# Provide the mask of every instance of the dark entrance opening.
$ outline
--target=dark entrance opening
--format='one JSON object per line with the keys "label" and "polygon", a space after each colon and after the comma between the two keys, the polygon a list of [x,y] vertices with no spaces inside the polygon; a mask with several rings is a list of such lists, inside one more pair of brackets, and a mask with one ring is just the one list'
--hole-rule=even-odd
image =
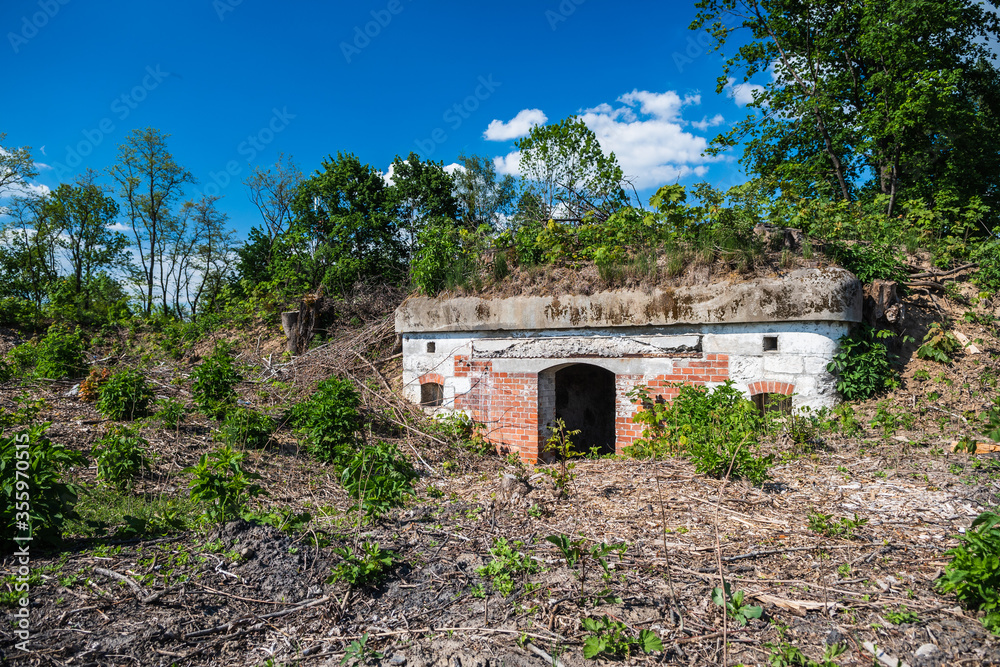
{"label": "dark entrance opening", "polygon": [[762,392],[751,396],[751,400],[762,415],[768,412],[778,412],[784,415],[791,414],[792,408],[792,401],[790,396],[782,394]]}
{"label": "dark entrance opening", "polygon": [[581,430],[580,434],[573,438],[574,448],[579,454],[588,453],[596,446],[598,455],[615,454],[615,374],[599,367],[583,364],[575,364],[555,372],[556,417],[563,419],[568,430]]}
{"label": "dark entrance opening", "polygon": [[428,382],[421,385],[421,405],[424,407],[440,407],[443,403],[443,385],[432,382]]}

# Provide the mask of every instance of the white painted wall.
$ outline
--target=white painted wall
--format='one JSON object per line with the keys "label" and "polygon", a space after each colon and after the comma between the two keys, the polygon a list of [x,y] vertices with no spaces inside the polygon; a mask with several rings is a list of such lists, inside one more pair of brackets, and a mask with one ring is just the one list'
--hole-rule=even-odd
{"label": "white painted wall", "polygon": [[[403,372],[404,396],[413,403],[420,403],[420,377],[427,373],[438,373],[444,378],[444,410],[452,408],[455,396],[470,391],[469,379],[453,377],[455,354],[462,354],[478,360],[528,340],[544,342],[518,348],[540,356],[524,358],[493,358],[493,369],[498,372],[539,372],[559,364],[586,363],[602,367],[615,373],[641,375],[649,378],[673,372],[674,359],[662,357],[615,357],[623,350],[662,350],[700,344],[703,354],[726,354],[729,358],[729,376],[737,388],[749,395],[748,384],[759,381],[787,382],[795,386],[794,409],[833,407],[839,400],[835,390],[835,378],[825,370],[837,348],[837,340],[848,332],[849,324],[845,322],[792,322],[700,325],[696,327],[676,327],[621,329],[564,330],[464,333],[407,333],[403,335]],[[592,352],[593,356],[566,358],[543,357],[547,350],[556,352],[575,347]],[[764,336],[777,336],[777,350],[764,352]],[[428,343],[433,343],[434,351],[428,352]]]}

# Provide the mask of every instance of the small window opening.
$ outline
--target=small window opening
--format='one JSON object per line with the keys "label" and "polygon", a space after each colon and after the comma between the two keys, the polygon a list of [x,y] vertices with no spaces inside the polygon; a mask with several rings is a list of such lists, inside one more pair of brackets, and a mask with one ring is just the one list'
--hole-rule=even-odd
{"label": "small window opening", "polygon": [[785,415],[791,414],[792,406],[792,402],[791,397],[783,394],[763,392],[750,397],[759,412],[763,415],[767,412],[778,412]]}
{"label": "small window opening", "polygon": [[435,342],[428,342],[426,345],[426,349],[427,353],[435,353],[436,349],[436,345]]}
{"label": "small window opening", "polygon": [[443,403],[443,385],[438,383],[429,382],[421,385],[421,405],[425,407],[440,407]]}
{"label": "small window opening", "polygon": [[778,340],[777,336],[763,336],[763,352],[776,352],[778,349]]}

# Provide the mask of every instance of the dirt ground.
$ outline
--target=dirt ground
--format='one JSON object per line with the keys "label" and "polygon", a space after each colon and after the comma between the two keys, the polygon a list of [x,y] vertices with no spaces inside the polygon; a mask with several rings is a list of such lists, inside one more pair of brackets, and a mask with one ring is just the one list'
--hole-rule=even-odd
{"label": "dirt ground", "polygon": [[[847,649],[833,663],[847,665],[894,664],[915,666],[1000,664],[1000,642],[984,630],[975,615],[933,589],[959,533],[1000,498],[1000,457],[951,452],[953,442],[978,435],[977,418],[998,394],[1000,339],[988,316],[1000,315],[1000,303],[961,301],[919,293],[907,299],[914,337],[945,315],[979,350],[960,352],[948,365],[914,358],[915,342],[902,348],[906,363],[899,390],[853,407],[857,429],[816,430],[803,444],[778,436],[764,445],[778,457],[764,486],[697,476],[687,461],[579,460],[566,498],[559,498],[543,466],[528,468],[499,456],[484,456],[421,436],[418,422],[383,400],[399,372],[389,319],[337,336],[291,363],[278,362],[278,327],[264,343],[256,331],[237,338],[248,379],[240,388],[242,401],[280,414],[279,407],[334,371],[352,376],[362,388],[367,410],[399,425],[395,440],[420,472],[417,495],[407,506],[373,523],[360,523],[332,471],[300,452],[291,431],[282,427],[270,448],[247,453],[268,494],[259,504],[313,515],[304,530],[290,532],[240,521],[151,539],[71,538],[61,553],[32,553],[30,652],[19,651],[8,623],[0,631],[0,663],[17,665],[335,665],[351,662],[393,666],[584,665],[582,618],[619,620],[631,635],[649,629],[661,637],[663,650],[615,659],[632,664],[731,665],[795,665],[789,645],[819,663],[828,644]],[[211,423],[196,418],[177,430],[142,429],[156,455],[152,473],[134,491],[149,498],[185,496],[187,478],[178,472],[212,446]],[[46,399],[51,439],[86,453],[106,426],[91,405],[67,395],[69,382],[34,386],[32,392]],[[329,580],[341,559],[335,548],[372,542],[396,554],[386,581],[368,589]],[[479,570],[500,539],[534,562],[533,573],[514,573],[507,597]],[[191,359],[155,363],[147,370],[160,396],[188,398]],[[563,535],[593,546],[624,544],[624,552],[607,554],[607,572],[591,558],[573,564],[545,537]],[[764,614],[742,626],[711,600],[721,576]],[[809,527],[819,512],[852,528],[835,536]],[[0,401],[10,406],[20,386],[0,386]],[[97,488],[92,466],[75,472],[78,480]],[[10,557],[2,561],[5,574],[17,565]],[[969,287],[957,299],[975,297]]]}

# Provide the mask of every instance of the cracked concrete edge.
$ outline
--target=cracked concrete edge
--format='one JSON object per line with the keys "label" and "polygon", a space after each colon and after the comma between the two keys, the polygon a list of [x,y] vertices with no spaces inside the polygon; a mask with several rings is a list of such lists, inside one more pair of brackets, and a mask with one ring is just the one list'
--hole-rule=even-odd
{"label": "cracked concrete edge", "polygon": [[408,298],[395,312],[395,326],[398,333],[548,330],[605,327],[629,327],[739,323],[830,321],[861,322],[863,296],[860,281],[845,269],[830,267],[819,269],[799,269],[778,277],[672,288],[659,288],[649,291],[615,291],[586,295],[538,296],[489,299],[474,297],[436,298],[415,296]]}

